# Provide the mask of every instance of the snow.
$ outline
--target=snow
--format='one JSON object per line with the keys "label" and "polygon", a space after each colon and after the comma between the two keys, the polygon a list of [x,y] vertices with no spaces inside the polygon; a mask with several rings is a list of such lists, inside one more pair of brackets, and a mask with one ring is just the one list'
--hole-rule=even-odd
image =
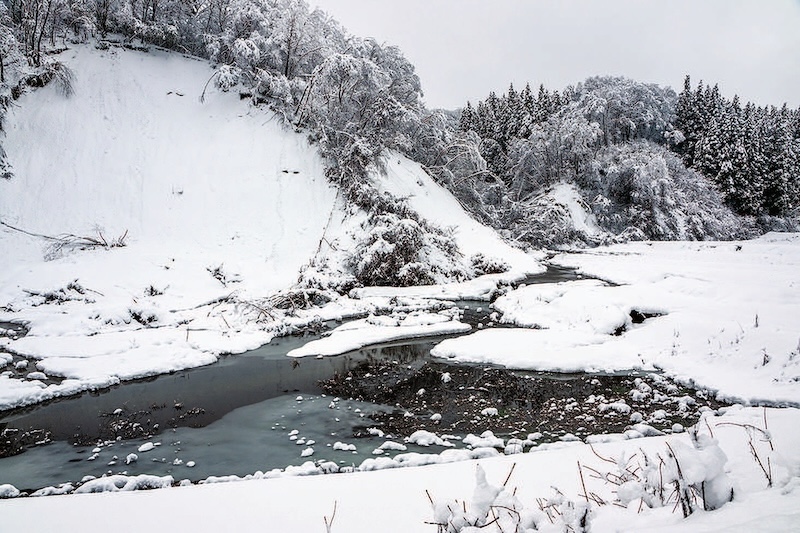
{"label": "snow", "polygon": [[15,498],[19,496],[20,492],[17,488],[12,485],[6,484],[0,484],[0,499]]}
{"label": "snow", "polygon": [[291,357],[299,357],[320,355],[325,356],[338,355],[371,345],[400,340],[467,332],[471,329],[470,325],[453,320],[451,315],[416,312],[401,318],[371,316],[365,319],[352,321],[334,329],[329,336],[310,342],[299,348],[289,351],[287,355]]}
{"label": "snow", "polygon": [[[332,475],[298,475],[318,468],[311,463],[296,468],[295,476],[272,479],[253,477],[250,482],[216,483],[119,494],[107,492],[90,496],[74,495],[45,498],[20,498],[3,501],[5,526],[28,531],[72,531],[85,527],[86,515],[99,523],[113,523],[118,531],[140,531],[151,526],[154,517],[158,517],[160,527],[167,529],[262,531],[264,527],[264,503],[287,512],[269,512],[269,528],[278,531],[320,531],[323,516],[330,517],[335,503],[337,511],[332,531],[374,531],[377,523],[383,532],[430,532],[435,514],[427,495],[437,503],[455,499],[471,502],[477,492],[486,496],[488,487],[500,488],[508,477],[506,489],[514,492],[519,505],[538,509],[535,498],[548,498],[554,485],[563,495],[563,501],[583,502],[577,463],[600,470],[615,468],[597,457],[628,457],[638,453],[662,453],[668,442],[673,449],[703,453],[703,449],[693,449],[688,434],[679,435],[595,444],[593,450],[586,444],[573,443],[569,446],[533,448],[530,453],[503,456],[475,450],[484,457],[478,460],[450,462],[456,452],[463,455],[466,450],[449,450],[438,456],[407,455],[403,462],[430,463],[426,468],[398,468],[399,464],[384,457],[369,458],[362,466],[363,472]],[[626,508],[592,505],[591,531],[635,530],[640,531],[791,531],[800,516],[800,434],[795,430],[800,420],[800,411],[792,409],[731,408],[720,416],[709,416],[699,427],[705,436],[709,426],[727,460],[725,473],[735,490],[735,500],[714,511],[698,510],[685,521],[679,510],[673,512],[672,506],[638,509],[638,499]],[[763,427],[765,415],[775,451],[771,456],[775,485],[770,489],[750,453],[745,425]],[[89,482],[115,489],[166,482],[163,478],[133,482],[112,477]],[[614,499],[616,486],[586,475],[587,489],[603,498]],[[686,462],[687,468],[718,469],[721,457]],[[770,451],[761,440],[753,442],[762,457]],[[476,464],[485,472],[485,483],[476,483]],[[709,472],[691,471],[690,476],[707,476]],[[220,478],[215,481],[236,481]]]}
{"label": "snow", "polygon": [[505,448],[505,444],[503,440],[497,437],[491,431],[487,431],[478,436],[471,434],[467,435],[462,442],[472,448]]}
{"label": "snow", "polygon": [[430,352],[437,357],[449,358],[458,362],[493,363],[521,369],[562,372],[593,371],[616,371],[639,368],[643,366],[640,358],[616,352],[606,345],[614,340],[598,334],[582,332],[566,333],[562,331],[509,328],[502,329],[485,329],[466,336],[442,341]]}
{"label": "snow", "polygon": [[84,484],[74,491],[77,494],[83,494],[103,492],[127,492],[141,490],[146,490],[164,488],[170,488],[175,480],[170,476],[161,477],[148,475],[141,475],[132,477],[121,475],[114,475],[95,479]]}
{"label": "snow", "polygon": [[565,183],[558,183],[548,194],[555,204],[564,206],[569,214],[572,228],[577,232],[586,236],[587,238],[600,240],[606,236],[606,232],[600,228],[595,217],[590,211],[577,188],[574,185]]}
{"label": "snow", "polygon": [[[607,281],[593,279],[521,287],[497,299],[493,306],[504,313],[501,321],[525,327],[483,330],[440,343],[431,353],[458,361],[502,364],[513,368],[568,372],[587,370],[610,372],[634,369],[660,369],[679,380],[716,391],[720,397],[747,402],[800,403],[800,331],[796,317],[800,314],[800,234],[770,234],[752,241],[721,243],[694,243],[680,242],[634,243],[558,255],[553,262],[578,268],[581,273]],[[632,323],[632,310],[645,315],[657,315],[639,324]]]}
{"label": "snow", "polygon": [[423,430],[417,430],[405,439],[407,443],[415,444],[419,446],[428,447],[433,445],[438,446],[452,447],[454,444],[429,431]]}

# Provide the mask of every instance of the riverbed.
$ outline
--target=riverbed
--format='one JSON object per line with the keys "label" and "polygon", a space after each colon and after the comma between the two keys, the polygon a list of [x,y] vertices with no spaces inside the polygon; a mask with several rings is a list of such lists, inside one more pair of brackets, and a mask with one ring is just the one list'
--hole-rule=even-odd
{"label": "riverbed", "polygon": [[[446,448],[475,448],[475,435],[484,435],[482,444],[507,449],[506,443],[513,442],[519,452],[547,442],[584,439],[592,435],[680,431],[694,421],[700,410],[719,406],[706,393],[682,388],[654,373],[614,375],[562,374],[514,372],[501,367],[457,364],[431,357],[429,350],[445,337],[421,339],[378,345],[332,357],[288,358],[286,353],[320,337],[316,332],[279,338],[258,349],[221,359],[213,365],[124,384],[3,414],[0,420],[0,481],[29,492],[46,487],[63,487],[64,492],[90,479],[112,474],[169,476],[191,482],[284,469],[313,462],[353,468],[374,456],[390,457],[406,453],[437,453]],[[488,302],[456,301],[460,320],[476,328],[503,327]],[[525,283],[549,283],[578,279],[573,270],[551,269]],[[439,442],[410,437],[420,430],[438,436]]]}

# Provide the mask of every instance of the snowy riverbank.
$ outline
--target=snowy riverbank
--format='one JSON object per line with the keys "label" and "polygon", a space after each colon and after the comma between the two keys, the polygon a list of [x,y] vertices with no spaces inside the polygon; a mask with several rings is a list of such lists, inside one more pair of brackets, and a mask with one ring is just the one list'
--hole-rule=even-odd
{"label": "snowy riverbank", "polygon": [[[204,531],[325,531],[324,517],[330,520],[336,508],[332,531],[436,532],[430,497],[440,501],[453,498],[473,507],[476,462],[470,461],[410,468],[332,475],[305,476],[183,487],[128,493],[110,493],[10,500],[3,503],[4,524],[15,530],[38,531],[78,531],[85,528],[88,515],[95,524],[113,525],[116,531],[139,531],[153,527],[154,519],[162,529]],[[788,531],[800,516],[800,454],[800,435],[797,431],[800,415],[796,409],[732,409],[721,417],[711,417],[700,427],[701,432],[712,430],[728,460],[724,469],[735,492],[735,500],[714,511],[697,511],[685,521],[672,504],[651,509],[634,499],[625,509],[614,505],[592,506],[590,522],[592,531]],[[530,511],[538,511],[536,497],[556,502],[552,486],[564,493],[560,503],[583,502],[584,489],[608,502],[615,501],[616,484],[595,479],[587,469],[582,484],[578,464],[603,472],[616,470],[599,457],[630,458],[642,453],[665,455],[668,448],[691,447],[687,434],[680,435],[589,445],[569,443],[530,453],[479,460],[489,484],[500,488],[508,476],[507,490],[514,491],[519,505]],[[763,461],[770,457],[774,487],[768,489],[765,476],[750,453],[748,441],[753,443]],[[757,431],[751,440],[744,423],[763,428],[766,416],[774,453]],[[542,515],[539,524],[541,531],[563,531],[563,523],[552,524]]]}

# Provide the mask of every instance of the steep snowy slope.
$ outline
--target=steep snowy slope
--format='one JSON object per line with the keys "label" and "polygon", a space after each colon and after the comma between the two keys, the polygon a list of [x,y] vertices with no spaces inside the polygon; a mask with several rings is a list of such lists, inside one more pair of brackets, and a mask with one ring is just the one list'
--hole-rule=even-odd
{"label": "steep snowy slope", "polygon": [[[174,55],[78,46],[59,57],[76,73],[75,94],[66,98],[53,86],[24,95],[8,115],[4,145],[14,169],[14,179],[0,182],[0,220],[18,229],[51,236],[65,233],[111,240],[126,234],[127,247],[55,253],[51,242],[2,227],[0,239],[0,306],[7,310],[0,319],[29,321],[31,334],[15,343],[4,339],[13,351],[39,360],[38,370],[72,378],[46,387],[36,380],[0,379],[0,406],[30,402],[124,379],[213,362],[220,350],[236,351],[259,345],[271,336],[233,316],[213,316],[208,309],[191,313],[198,305],[234,293],[243,298],[262,296],[291,285],[315,252],[335,202],[336,192],[324,179],[322,161],[302,136],[284,130],[270,113],[247,107],[234,95],[208,90],[204,104],[198,99],[212,71],[208,64]],[[65,302],[34,295],[57,292]]]}
{"label": "steep snowy slope", "polygon": [[[211,363],[222,352],[239,352],[267,342],[275,333],[268,325],[254,323],[252,309],[240,304],[292,286],[302,268],[321,253],[329,263],[341,261],[357,238],[363,216],[347,208],[324,176],[323,161],[302,135],[286,129],[270,111],[253,108],[233,94],[220,93],[209,83],[204,102],[199,99],[213,71],[207,63],[160,52],[143,53],[114,48],[102,51],[83,44],[58,56],[76,73],[75,94],[66,98],[54,85],[24,95],[8,114],[3,144],[16,175],[0,184],[0,321],[27,321],[31,332],[18,341],[0,337],[0,345],[37,363],[34,369],[68,380],[43,381],[11,373],[0,374],[0,408],[30,403],[131,378]],[[503,257],[520,272],[540,269],[535,260],[511,249],[493,233],[470,218],[442,189],[435,188],[440,209],[431,209],[413,197],[409,203],[436,224],[456,227],[455,237],[467,261],[479,244],[489,256]],[[126,247],[58,250],[47,237],[65,233],[110,241],[126,234]],[[403,171],[373,178],[393,190],[419,189],[418,182],[436,188],[418,166],[405,162]],[[0,353],[0,368],[13,362],[9,355]],[[206,305],[231,295],[235,297],[219,305]],[[321,244],[336,242],[336,254]]]}
{"label": "steep snowy slope", "polygon": [[66,52],[62,58],[77,74],[74,97],[64,97],[52,86],[25,96],[9,117],[4,145],[17,177],[1,184],[0,209],[3,221],[31,231],[53,235],[64,232],[94,236],[98,227],[110,239],[127,232],[131,250],[144,245],[172,254],[187,249],[212,263],[248,261],[259,266],[241,275],[261,289],[276,289],[292,281],[293,272],[312,255],[333,204],[335,192],[325,181],[320,158],[301,136],[285,132],[269,114],[243,106],[234,95],[216,94],[212,86],[204,104],[198,99],[212,71],[207,64],[157,52],[147,54],[116,49],[98,51],[86,46]]}

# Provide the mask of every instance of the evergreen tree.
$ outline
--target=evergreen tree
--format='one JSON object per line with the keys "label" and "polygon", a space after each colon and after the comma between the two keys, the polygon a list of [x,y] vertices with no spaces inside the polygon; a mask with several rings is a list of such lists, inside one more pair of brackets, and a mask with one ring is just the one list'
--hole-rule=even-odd
{"label": "evergreen tree", "polygon": [[550,95],[542,83],[538,88],[538,93],[535,104],[535,109],[533,115],[534,123],[541,124],[545,123],[551,114],[551,110],[553,107],[550,100]]}
{"label": "evergreen tree", "polygon": [[520,137],[520,131],[524,120],[523,113],[523,107],[521,101],[520,96],[515,89],[512,82],[509,87],[508,91],[504,98],[505,102],[504,113],[504,145],[508,146],[512,140]]}
{"label": "evergreen tree", "polygon": [[531,134],[534,122],[535,105],[535,101],[529,82],[520,94],[520,111],[522,115],[520,126],[519,135],[520,139],[527,139]]}
{"label": "evergreen tree", "polygon": [[475,112],[470,102],[468,101],[465,107],[462,111],[459,120],[459,130],[467,132],[475,129],[475,120],[476,122]]}
{"label": "evergreen tree", "polygon": [[676,147],[676,152],[682,156],[684,163],[688,166],[692,166],[694,162],[696,145],[700,138],[701,126],[695,94],[692,89],[690,76],[688,74],[684,80],[684,84],[683,89],[679,95],[676,106],[676,112],[675,127],[683,134],[683,139]]}
{"label": "evergreen tree", "polygon": [[764,170],[764,190],[763,207],[770,215],[780,215],[790,212],[795,205],[794,182],[798,179],[797,170],[797,143],[793,136],[791,128],[791,115],[785,103],[780,111],[771,113],[768,123],[768,132],[765,136],[768,151],[766,157],[768,164]]}

